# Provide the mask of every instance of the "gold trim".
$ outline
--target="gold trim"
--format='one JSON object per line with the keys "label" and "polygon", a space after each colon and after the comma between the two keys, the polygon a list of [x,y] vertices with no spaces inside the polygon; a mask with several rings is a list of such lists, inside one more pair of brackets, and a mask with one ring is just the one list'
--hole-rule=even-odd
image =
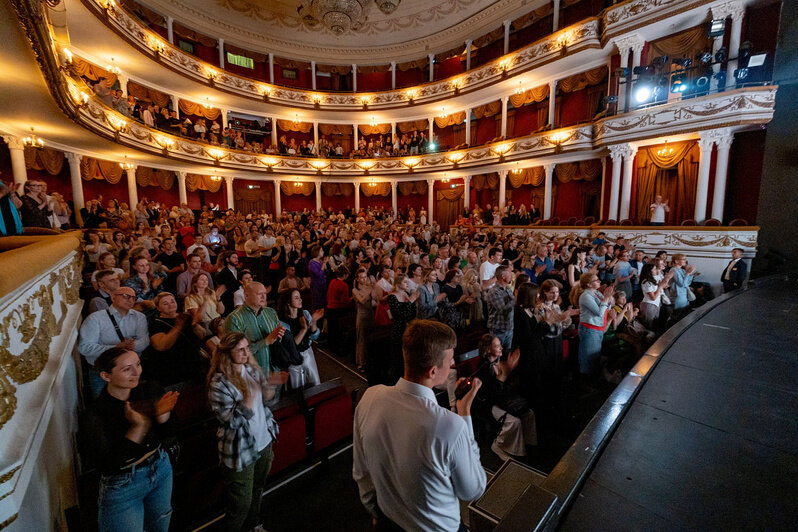
{"label": "gold trim", "polygon": [[8,482],[20,468],[22,466],[17,466],[11,470],[1,476],[0,477],[0,484],[2,484]]}
{"label": "gold trim", "polygon": [[18,513],[16,513],[1,523],[0,524],[0,530],[1,530],[7,527],[17,519],[18,515]]}

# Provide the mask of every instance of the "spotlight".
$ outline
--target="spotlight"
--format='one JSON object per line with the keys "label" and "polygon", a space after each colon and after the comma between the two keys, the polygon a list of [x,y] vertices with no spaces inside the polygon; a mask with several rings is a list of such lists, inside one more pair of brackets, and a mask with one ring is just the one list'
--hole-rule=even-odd
{"label": "spotlight", "polygon": [[715,61],[718,62],[725,62],[728,56],[728,49],[726,46],[722,46],[715,54]]}
{"label": "spotlight", "polygon": [[709,77],[705,75],[698,78],[695,83],[697,89],[703,89],[708,85],[709,81]]}
{"label": "spotlight", "polygon": [[712,54],[708,52],[704,51],[706,52],[699,52],[696,57],[699,60],[703,63],[706,64],[710,63],[712,60]]}
{"label": "spotlight", "polygon": [[653,69],[649,66],[636,66],[633,70],[633,74],[640,76],[649,74]]}
{"label": "spotlight", "polygon": [[686,91],[688,87],[688,85],[685,74],[681,73],[679,74],[675,74],[671,77],[670,92],[673,93],[682,93]]}
{"label": "spotlight", "polygon": [[610,95],[605,98],[606,103],[617,103],[618,101],[618,96],[616,95]]}
{"label": "spotlight", "polygon": [[736,70],[735,70],[733,74],[734,76],[738,81],[747,78],[749,73],[749,69],[747,68],[741,68]]}
{"label": "spotlight", "polygon": [[724,35],[725,31],[725,26],[726,22],[725,18],[721,19],[714,19],[709,23],[708,36],[712,38],[717,37]]}
{"label": "spotlight", "polygon": [[668,57],[669,56],[665,55],[664,56],[660,56],[653,59],[652,61],[652,65],[653,65],[660,68],[664,66],[667,62],[668,61]]}
{"label": "spotlight", "polygon": [[741,62],[749,57],[753,48],[752,43],[748,41],[743,42],[738,50],[738,58],[739,62]]}
{"label": "spotlight", "polygon": [[718,89],[721,90],[721,91],[725,89],[726,82],[727,78],[727,75],[725,71],[721,70],[713,75],[713,78],[717,80],[718,84]]}
{"label": "spotlight", "polygon": [[692,65],[692,61],[690,58],[682,57],[684,58],[675,59],[674,58],[673,63],[680,66],[684,68],[688,68]]}
{"label": "spotlight", "polygon": [[648,84],[642,84],[635,88],[634,94],[635,100],[639,103],[644,103],[648,102],[651,98],[653,93],[652,87]]}

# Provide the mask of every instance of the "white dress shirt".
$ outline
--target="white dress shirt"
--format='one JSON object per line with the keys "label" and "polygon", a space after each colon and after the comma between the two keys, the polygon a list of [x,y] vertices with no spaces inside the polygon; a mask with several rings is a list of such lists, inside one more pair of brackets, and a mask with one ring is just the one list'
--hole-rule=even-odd
{"label": "white dress shirt", "polygon": [[459,499],[473,501],[484,492],[486,481],[485,472],[480,462],[479,449],[474,437],[470,417],[460,416],[439,406],[430,388],[401,379],[395,386],[374,386],[366,391],[355,412],[353,441],[353,477],[357,483],[364,506],[376,516],[376,503],[386,516],[405,530],[456,531],[461,521]]}
{"label": "white dress shirt", "polygon": [[[92,366],[95,361],[104,351],[118,345],[121,341],[106,310],[100,310],[88,316],[81,327],[79,337],[78,350],[86,359]],[[111,306],[108,310],[114,317],[124,338],[135,338],[134,351],[140,355],[150,342],[146,317],[142,313],[135,310],[129,310],[125,316],[121,316],[116,308]]]}

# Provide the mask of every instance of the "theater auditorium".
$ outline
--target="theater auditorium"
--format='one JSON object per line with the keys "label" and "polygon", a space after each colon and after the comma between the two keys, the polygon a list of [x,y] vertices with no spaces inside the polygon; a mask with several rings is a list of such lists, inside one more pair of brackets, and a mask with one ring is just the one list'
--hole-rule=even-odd
{"label": "theater auditorium", "polygon": [[0,531],[457,531],[747,529],[798,529],[798,333],[795,327],[798,245],[793,229],[798,188],[798,3],[774,0],[2,0],[0,82]]}

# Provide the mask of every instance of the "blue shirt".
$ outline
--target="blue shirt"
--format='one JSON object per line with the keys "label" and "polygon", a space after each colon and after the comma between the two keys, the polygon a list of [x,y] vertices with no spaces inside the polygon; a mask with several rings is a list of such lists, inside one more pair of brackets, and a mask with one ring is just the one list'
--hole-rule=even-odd
{"label": "blue shirt", "polygon": [[146,317],[141,313],[135,310],[129,310],[125,316],[121,316],[119,311],[112,306],[107,309],[94,312],[88,316],[81,327],[79,337],[78,350],[92,366],[95,361],[104,351],[118,345],[121,341],[109,316],[109,311],[115,319],[124,338],[134,338],[134,351],[140,355],[150,342]]}

